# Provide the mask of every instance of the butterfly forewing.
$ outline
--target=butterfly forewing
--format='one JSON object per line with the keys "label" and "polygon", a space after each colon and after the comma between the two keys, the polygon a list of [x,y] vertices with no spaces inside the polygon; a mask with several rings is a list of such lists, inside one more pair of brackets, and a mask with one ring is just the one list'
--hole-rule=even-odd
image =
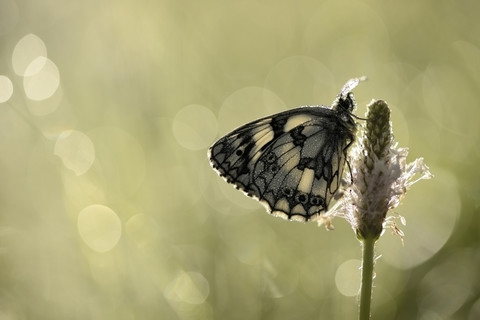
{"label": "butterfly forewing", "polygon": [[209,150],[209,158],[214,169],[230,183],[261,202],[269,212],[289,219],[305,221],[327,210],[331,199],[339,188],[346,159],[346,151],[354,140],[355,126],[351,113],[355,105],[352,94],[342,93],[331,108],[319,106],[297,108],[257,120],[240,127],[217,141]]}

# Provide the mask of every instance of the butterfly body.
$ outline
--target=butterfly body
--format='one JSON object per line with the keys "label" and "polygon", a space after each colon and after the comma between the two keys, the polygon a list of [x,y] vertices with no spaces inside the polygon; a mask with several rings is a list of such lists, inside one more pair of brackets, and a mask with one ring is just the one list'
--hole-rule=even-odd
{"label": "butterfly body", "polygon": [[292,220],[307,221],[327,210],[331,199],[339,189],[345,164],[348,149],[355,139],[356,124],[351,114],[356,104],[350,91],[361,79],[354,79],[354,84],[348,83],[331,107],[317,106],[296,108],[250,122],[236,129],[213,144],[208,153],[212,167],[228,182],[261,202],[270,213]]}

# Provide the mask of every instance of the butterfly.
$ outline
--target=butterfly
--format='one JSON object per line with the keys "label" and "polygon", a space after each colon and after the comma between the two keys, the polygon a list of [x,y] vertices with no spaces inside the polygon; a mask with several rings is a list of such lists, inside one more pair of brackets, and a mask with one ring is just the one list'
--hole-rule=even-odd
{"label": "butterfly", "polygon": [[216,141],[208,150],[208,156],[212,167],[219,175],[249,196],[254,198],[264,205],[268,212],[289,220],[308,221],[327,211],[330,201],[339,192],[349,147],[354,143],[357,125],[352,113],[356,106],[352,91],[365,77],[350,79],[344,86],[331,107],[319,106],[300,107],[259,119],[243,125]]}

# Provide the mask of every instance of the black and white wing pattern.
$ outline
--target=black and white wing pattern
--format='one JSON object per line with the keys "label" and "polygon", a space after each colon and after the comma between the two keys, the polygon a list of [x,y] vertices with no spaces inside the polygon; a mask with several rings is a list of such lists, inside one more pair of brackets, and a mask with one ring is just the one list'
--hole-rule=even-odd
{"label": "black and white wing pattern", "polygon": [[331,199],[339,188],[346,161],[347,151],[355,139],[356,125],[351,114],[356,105],[351,91],[363,78],[356,78],[348,82],[330,108],[322,106],[302,107],[283,112],[251,122],[238,128],[215,142],[208,152],[211,164],[217,173],[246,194],[260,201],[270,213],[292,220],[307,221],[327,210]]}

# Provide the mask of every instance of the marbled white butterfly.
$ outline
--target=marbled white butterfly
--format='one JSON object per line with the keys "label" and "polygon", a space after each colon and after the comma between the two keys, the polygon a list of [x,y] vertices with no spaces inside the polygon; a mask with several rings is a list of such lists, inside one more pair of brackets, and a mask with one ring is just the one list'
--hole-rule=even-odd
{"label": "marbled white butterfly", "polygon": [[291,220],[307,221],[327,210],[331,199],[339,189],[348,151],[355,139],[356,127],[352,112],[356,106],[352,91],[364,78],[356,78],[348,81],[343,88],[331,107],[320,106],[300,107],[250,122],[236,129],[220,139],[211,146],[208,152],[209,159],[214,170],[228,182],[263,204],[270,213]]}

